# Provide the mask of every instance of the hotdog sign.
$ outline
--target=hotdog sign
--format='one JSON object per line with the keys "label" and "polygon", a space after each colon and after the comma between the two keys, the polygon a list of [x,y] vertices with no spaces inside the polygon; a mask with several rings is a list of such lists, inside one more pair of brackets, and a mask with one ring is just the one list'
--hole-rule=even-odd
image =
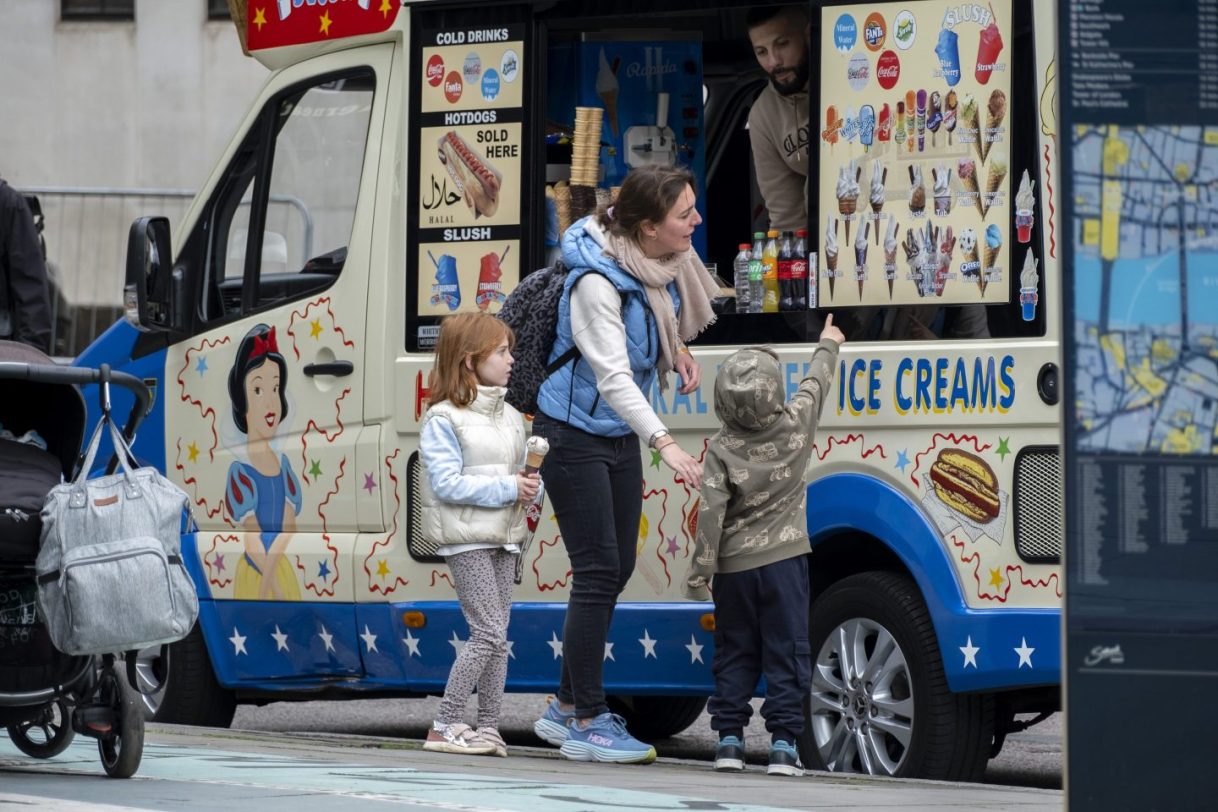
{"label": "hotdog sign", "polygon": [[474,309],[495,312],[519,280],[521,219],[524,82],[522,70],[525,50],[522,32],[509,27],[436,31],[425,34],[419,60],[420,126],[418,142],[417,209],[418,316],[437,316]]}

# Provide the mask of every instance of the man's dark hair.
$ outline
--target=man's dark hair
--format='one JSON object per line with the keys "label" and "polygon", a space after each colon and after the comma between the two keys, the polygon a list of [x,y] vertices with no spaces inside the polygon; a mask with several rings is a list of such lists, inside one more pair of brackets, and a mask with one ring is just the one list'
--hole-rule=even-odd
{"label": "man's dark hair", "polygon": [[801,20],[807,23],[808,17],[806,8],[800,5],[776,5],[750,8],[746,15],[745,22],[747,28],[751,29],[768,22],[780,16],[787,15],[797,16]]}

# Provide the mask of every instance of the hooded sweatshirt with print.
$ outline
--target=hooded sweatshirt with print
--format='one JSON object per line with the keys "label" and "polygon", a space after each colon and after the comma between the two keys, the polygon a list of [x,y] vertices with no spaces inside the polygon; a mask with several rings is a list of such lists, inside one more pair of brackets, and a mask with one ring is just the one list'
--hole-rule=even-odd
{"label": "hooded sweatshirt with print", "polygon": [[807,184],[810,142],[809,95],[805,89],[785,96],[768,83],[751,108],[748,125],[754,164],[759,188],[770,216],[770,227],[779,230],[793,230],[808,227]]}
{"label": "hooded sweatshirt with print", "polygon": [[687,599],[709,600],[709,582],[714,574],[748,571],[809,552],[806,524],[806,491],[804,473],[811,456],[815,430],[829,392],[839,347],[835,341],[824,339],[813,354],[809,371],[789,401],[784,402],[785,378],[777,355],[767,347],[745,348],[733,354],[723,364],[715,379],[714,406],[722,427],[710,440],[705,457],[695,549],[682,590]]}

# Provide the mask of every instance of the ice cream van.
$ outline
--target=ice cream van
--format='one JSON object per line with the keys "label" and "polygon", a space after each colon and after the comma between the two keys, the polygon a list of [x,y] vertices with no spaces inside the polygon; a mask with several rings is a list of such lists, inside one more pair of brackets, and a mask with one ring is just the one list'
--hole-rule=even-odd
{"label": "ice cream van", "polygon": [[[717,321],[691,345],[705,372],[698,392],[654,391],[651,403],[685,448],[700,449],[716,427],[711,383],[716,365],[739,346],[766,342],[778,349],[791,390],[802,377],[827,312],[848,334],[807,476],[812,588],[805,763],[837,771],[975,781],[1008,734],[1059,709],[1062,522],[1058,387],[1061,285],[1055,78],[1057,7],[1041,0],[807,5],[807,118],[786,143],[806,165],[807,251],[783,280],[807,278],[808,307],[755,313],[736,305],[732,260],[770,221],[750,149],[749,109],[770,81],[749,44],[746,3],[520,2],[362,0],[234,2],[246,49],[272,72],[181,223],[141,217],[129,233],[127,321],[116,324],[80,358],[89,366],[107,361],[150,382],[156,401],[134,448],[189,493],[197,528],[182,537],[201,606],[197,628],[169,651],[167,685],[154,703],[158,720],[227,726],[240,702],[437,694],[467,634],[445,563],[421,537],[418,440],[436,335],[444,315],[475,310],[495,313],[523,275],[544,266],[563,227],[611,197],[624,174],[649,162],[690,166],[699,180],[699,252],[724,280]],[[644,449],[645,488],[636,571],[617,608],[604,657],[605,686],[634,734],[648,741],[674,735],[696,722],[712,689],[713,607],[680,599],[679,585],[693,548],[698,497]],[[521,564],[510,628],[508,690],[541,694],[557,687],[570,568],[554,520],[544,509]],[[275,373],[261,388],[245,386],[252,368]],[[580,125],[584,108],[600,108],[598,131]]]}

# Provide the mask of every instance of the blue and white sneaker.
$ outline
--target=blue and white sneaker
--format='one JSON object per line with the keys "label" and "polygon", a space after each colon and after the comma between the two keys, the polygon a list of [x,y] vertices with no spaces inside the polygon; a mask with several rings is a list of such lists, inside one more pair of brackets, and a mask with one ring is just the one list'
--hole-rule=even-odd
{"label": "blue and white sneaker", "polygon": [[560,753],[571,760],[625,763],[652,763],[657,756],[654,747],[638,741],[627,732],[623,718],[613,713],[603,713],[593,718],[587,726],[582,727],[573,720],[569,726],[567,741],[561,746]]}
{"label": "blue and white sneaker", "polygon": [[770,750],[767,773],[771,775],[800,776],[804,775],[804,768],[801,762],[796,747],[791,743],[780,740],[773,743]]}
{"label": "blue and white sneaker", "polygon": [[575,711],[561,711],[557,698],[552,698],[543,714],[534,724],[533,728],[536,735],[542,740],[555,747],[560,747],[568,740],[568,722],[575,718]]}
{"label": "blue and white sneaker", "polygon": [[728,735],[719,740],[716,750],[714,766],[715,771],[731,771],[738,772],[745,770],[745,749],[744,742],[738,737],[734,735]]}

